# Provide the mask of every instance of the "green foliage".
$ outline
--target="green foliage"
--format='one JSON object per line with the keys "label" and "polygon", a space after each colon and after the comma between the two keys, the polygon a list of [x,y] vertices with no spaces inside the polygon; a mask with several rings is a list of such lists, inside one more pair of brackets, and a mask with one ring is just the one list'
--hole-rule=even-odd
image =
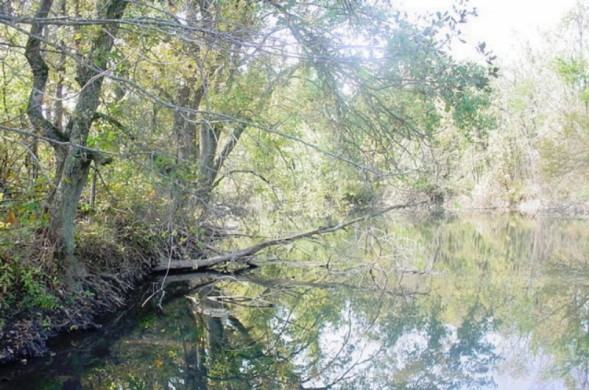
{"label": "green foliage", "polygon": [[6,252],[0,258],[0,297],[0,310],[5,313],[26,312],[30,312],[36,310],[49,310],[54,309],[59,305],[59,300],[48,287],[49,282],[55,282],[44,272],[37,266],[30,264],[26,264],[21,258],[9,256]]}
{"label": "green foliage", "polygon": [[585,86],[588,77],[589,77],[587,69],[587,63],[584,59],[580,58],[573,58],[569,59],[557,58],[555,61],[555,65],[557,74],[563,78],[565,82],[573,86],[580,85]]}
{"label": "green foliage", "polygon": [[370,184],[357,181],[348,180],[343,187],[343,192],[342,201],[346,202],[353,206],[365,206],[370,204],[375,201],[379,197],[377,196],[378,192],[377,189],[370,185]]}
{"label": "green foliage", "polygon": [[542,169],[550,179],[555,179],[565,174],[569,169],[565,159],[561,157],[566,154],[566,149],[560,145],[556,144],[553,140],[543,140],[540,144],[540,149],[544,157]]}

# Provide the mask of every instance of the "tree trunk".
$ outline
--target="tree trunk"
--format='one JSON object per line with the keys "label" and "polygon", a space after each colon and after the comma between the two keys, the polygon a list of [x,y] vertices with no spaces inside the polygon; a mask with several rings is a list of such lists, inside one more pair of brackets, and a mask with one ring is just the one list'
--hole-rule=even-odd
{"label": "tree trunk", "polygon": [[174,117],[174,128],[177,140],[177,147],[178,165],[196,164],[198,152],[196,144],[197,134],[197,127],[195,121],[195,114],[181,110],[187,108],[193,111],[198,111],[204,92],[204,86],[199,87],[193,94],[191,86],[195,81],[190,78],[183,87],[179,90],[176,104],[180,109],[177,110]]}
{"label": "tree trunk", "polygon": [[188,177],[194,177],[196,164],[198,159],[197,134],[196,116],[193,112],[198,110],[205,90],[204,84],[193,92],[192,86],[195,82],[194,78],[189,78],[178,92],[176,103],[177,109],[174,116],[174,122],[173,126],[176,139],[177,154],[176,167],[177,174],[172,181],[171,196],[173,204],[173,213],[177,221],[183,220],[190,212],[194,206],[190,201],[189,184]]}
{"label": "tree trunk", "polygon": [[219,129],[214,127],[209,122],[204,121],[201,126],[199,142],[200,148],[200,152],[198,189],[200,201],[205,205],[209,202],[211,193],[212,185],[217,173],[215,166],[215,160],[218,143],[218,138],[220,134]]}
{"label": "tree trunk", "polygon": [[61,177],[49,208],[49,212],[50,220],[48,230],[48,238],[54,243],[57,257],[61,262],[61,268],[66,274],[67,281],[72,281],[77,278],[85,275],[85,270],[83,264],[78,262],[73,255],[75,246],[74,237],[75,220],[79,199],[87,179],[90,165],[90,161],[85,157],[85,153],[78,147],[74,146],[69,146]]}
{"label": "tree trunk", "polygon": [[[109,56],[118,28],[118,24],[106,24],[95,38],[89,54],[79,57],[76,80],[81,88],[73,114],[64,131],[46,118],[43,108],[49,69],[41,53],[41,37],[45,26],[41,23],[32,23],[30,36],[26,46],[25,54],[33,74],[33,84],[26,113],[34,127],[46,137],[52,140],[51,144],[55,151],[56,163],[56,190],[48,195],[48,211],[50,219],[47,234],[55,247],[55,252],[62,272],[66,277],[66,283],[71,287],[75,280],[85,275],[85,268],[74,257],[74,232],[76,212],[80,197],[87,180],[90,164],[94,160],[100,165],[111,161],[98,153],[87,150],[85,146],[99,104],[104,77],[102,73],[106,68]],[[105,19],[116,20],[121,18],[128,3],[127,0],[112,0],[105,3],[98,14]],[[42,0],[36,14],[37,20],[47,18],[52,5],[52,0]]]}

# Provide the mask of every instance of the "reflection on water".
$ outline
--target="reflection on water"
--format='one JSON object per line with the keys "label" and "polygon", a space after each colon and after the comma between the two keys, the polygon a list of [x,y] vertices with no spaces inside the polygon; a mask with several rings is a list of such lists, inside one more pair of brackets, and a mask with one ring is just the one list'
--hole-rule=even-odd
{"label": "reflection on water", "polygon": [[589,387],[589,233],[587,221],[557,220],[526,220],[514,217],[495,217],[417,224],[399,220],[381,220],[342,232],[323,242],[302,242],[272,254],[284,260],[271,263],[251,273],[230,276],[210,273],[178,277],[171,283],[164,298],[163,315],[151,307],[132,315],[131,322],[115,337],[111,332],[100,354],[81,342],[83,353],[69,351],[59,363],[36,371],[33,385],[31,373],[10,382],[11,388],[61,388],[68,380],[80,389],[312,389],[321,388],[354,389],[436,389],[523,388],[584,389]]}

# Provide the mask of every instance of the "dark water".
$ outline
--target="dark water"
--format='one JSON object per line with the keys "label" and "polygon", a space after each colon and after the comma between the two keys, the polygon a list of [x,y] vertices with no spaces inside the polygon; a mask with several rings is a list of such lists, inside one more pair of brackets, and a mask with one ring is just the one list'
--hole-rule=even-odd
{"label": "dark water", "polygon": [[[93,335],[63,342],[55,357],[1,373],[12,381],[0,384],[6,388],[57,389],[65,388],[110,389],[305,389],[318,388],[355,389],[589,389],[589,225],[587,221],[552,219],[527,220],[515,217],[477,218],[415,224],[404,220],[379,220],[368,226],[358,226],[320,241],[306,241],[269,253],[270,262],[256,271],[239,275],[204,274],[170,279],[165,297],[156,296],[142,309],[134,310]],[[161,298],[163,314],[154,308]]]}

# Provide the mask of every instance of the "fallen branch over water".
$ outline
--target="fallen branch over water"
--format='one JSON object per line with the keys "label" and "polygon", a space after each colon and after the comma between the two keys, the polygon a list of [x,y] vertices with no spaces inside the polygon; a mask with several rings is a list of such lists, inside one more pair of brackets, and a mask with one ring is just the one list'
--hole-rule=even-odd
{"label": "fallen branch over water", "polygon": [[168,270],[194,270],[206,268],[225,263],[234,262],[247,265],[253,265],[251,262],[254,255],[264,249],[269,247],[288,244],[301,239],[335,232],[349,226],[384,214],[391,211],[396,210],[419,206],[428,202],[413,203],[390,206],[378,211],[331,226],[321,227],[289,236],[265,241],[259,243],[246,248],[204,259],[167,261],[160,262],[154,269],[155,272],[164,272]]}

